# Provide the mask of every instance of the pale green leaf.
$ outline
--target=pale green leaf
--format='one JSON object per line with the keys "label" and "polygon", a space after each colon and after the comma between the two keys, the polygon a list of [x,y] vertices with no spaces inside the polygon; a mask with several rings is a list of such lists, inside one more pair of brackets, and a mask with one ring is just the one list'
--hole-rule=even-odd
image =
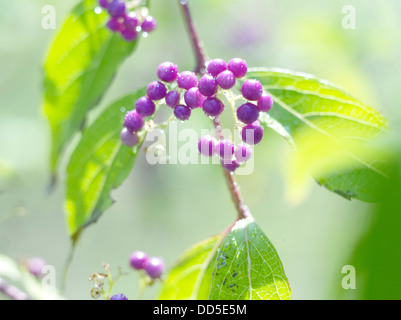
{"label": "pale green leaf", "polygon": [[[310,75],[277,69],[255,69],[248,72],[248,77],[262,82],[263,88],[273,96],[275,103],[270,113],[271,119],[267,116],[262,118],[262,122],[274,129],[289,141],[298,143],[300,133],[305,129],[309,129],[317,135],[322,135],[334,139],[341,139],[358,143],[363,143],[379,137],[388,131],[388,123],[380,113],[364,104],[333,84]],[[349,199],[353,198],[371,202],[376,200],[377,187],[386,176],[386,167],[384,162],[374,160],[366,162],[351,151],[349,155],[353,160],[352,167],[345,169],[341,167],[338,171],[334,165],[330,174],[315,177],[319,183],[331,190]],[[272,119],[281,125],[272,126]],[[341,131],[342,136],[335,136]]]}
{"label": "pale green leaf", "polygon": [[131,54],[137,42],[127,43],[120,35],[114,34],[105,27],[109,15],[104,10],[98,13],[98,0],[83,0],[75,7],[65,21],[61,29],[54,40],[49,51],[44,67],[45,76],[44,85],[44,111],[50,123],[52,136],[51,166],[54,175],[62,150],[72,137],[82,126],[85,120],[85,115],[87,111],[96,105],[110,84],[117,69],[127,56]]}
{"label": "pale green leaf", "polygon": [[67,169],[66,198],[66,208],[69,232],[74,237],[81,229],[96,221],[108,207],[112,205],[113,201],[110,196],[110,192],[121,184],[128,176],[132,168],[141,144],[132,149],[127,147],[121,143],[120,136],[126,110],[134,109],[135,101],[146,93],[142,89],[117,101],[107,108],[93,124],[84,132],[81,140],[72,155]]}
{"label": "pale green leaf", "polygon": [[204,300],[208,298],[214,262],[216,257],[217,249],[224,238],[224,235],[220,234],[210,238],[194,246],[185,253],[173,267],[167,276],[158,298],[162,300]]}

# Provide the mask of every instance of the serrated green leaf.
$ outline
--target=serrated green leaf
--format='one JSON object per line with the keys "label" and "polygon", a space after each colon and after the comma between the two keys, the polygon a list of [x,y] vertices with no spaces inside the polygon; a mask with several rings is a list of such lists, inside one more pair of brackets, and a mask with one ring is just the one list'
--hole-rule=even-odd
{"label": "serrated green leaf", "polygon": [[117,101],[107,108],[93,124],[84,132],[81,140],[72,155],[67,169],[66,198],[66,209],[69,232],[73,237],[83,228],[96,221],[113,202],[110,196],[110,192],[121,184],[128,176],[132,168],[141,144],[132,149],[127,147],[121,143],[120,134],[126,110],[134,109],[135,101],[146,93],[144,88]]}
{"label": "serrated green leaf", "polygon": [[98,0],[83,0],[75,7],[67,18],[51,46],[44,67],[45,76],[44,87],[44,111],[50,123],[52,135],[51,167],[54,175],[63,148],[84,123],[86,112],[96,105],[110,84],[117,69],[126,57],[130,55],[135,47],[136,42],[127,43],[120,35],[114,34],[105,27],[109,15],[104,11],[98,12]]}
{"label": "serrated green leaf", "polygon": [[173,267],[169,273],[164,283],[158,298],[161,300],[204,300],[208,298],[209,293],[213,267],[216,256],[217,250],[224,237],[224,234],[219,234],[195,245],[186,252]]}
{"label": "serrated green leaf", "polygon": [[[306,128],[314,132],[318,135],[323,135],[335,139],[339,138],[351,141],[366,142],[379,137],[388,130],[388,123],[379,112],[365,105],[333,84],[310,75],[277,69],[255,69],[248,72],[248,77],[262,82],[263,88],[273,96],[275,103],[269,115],[281,126],[272,127],[269,117],[261,118],[263,122],[274,129],[288,140],[297,142],[297,135]],[[355,198],[363,201],[372,202],[377,200],[377,187],[386,176],[385,165],[380,161],[373,161],[366,163],[351,152],[350,157],[357,162],[357,165],[353,164],[351,168],[336,171],[335,166],[329,175],[315,177],[320,184],[348,199]],[[341,138],[335,135],[342,131]]]}
{"label": "serrated green leaf", "polygon": [[251,217],[237,221],[219,248],[218,253],[213,270],[213,274],[209,299],[212,300],[288,300],[292,299],[291,290],[280,259],[273,245],[257,224]]}

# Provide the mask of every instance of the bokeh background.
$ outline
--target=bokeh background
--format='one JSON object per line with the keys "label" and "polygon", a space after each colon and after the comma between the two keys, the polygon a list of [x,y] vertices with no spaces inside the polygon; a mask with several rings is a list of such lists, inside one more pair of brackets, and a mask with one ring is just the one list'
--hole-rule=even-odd
{"label": "bokeh background", "polygon": [[[401,110],[399,106],[401,58],[401,2],[397,0],[343,1],[295,0],[191,0],[190,4],[195,22],[209,56],[228,59],[239,56],[246,59],[249,66],[280,67],[314,74],[338,84],[367,104],[381,111],[394,124],[400,119]],[[47,0],[1,0],[0,8],[0,253],[19,259],[32,256],[40,256],[57,269],[57,282],[61,282],[63,265],[70,249],[63,210],[65,170],[68,158],[78,138],[74,140],[64,157],[59,184],[52,193],[46,193],[49,182],[50,129],[41,110],[42,90],[42,65],[51,41],[57,31],[42,29],[42,6],[51,4],[56,7],[58,28],[77,1]],[[90,299],[91,285],[87,280],[91,273],[102,271],[101,262],[108,262],[115,272],[119,266],[130,273],[115,286],[115,293],[124,292],[131,300],[138,296],[139,276],[128,268],[128,256],[135,250],[144,250],[151,255],[163,257],[170,266],[185,249],[230,225],[236,214],[221,171],[217,166],[175,165],[149,166],[141,154],[130,177],[112,196],[118,201],[97,223],[86,230],[77,248],[68,278],[65,296],[70,299]],[[355,246],[366,231],[372,216],[372,205],[343,199],[316,185],[302,202],[295,205],[287,200],[283,161],[292,152],[285,142],[273,132],[266,131],[266,137],[257,150],[254,174],[238,178],[243,196],[258,222],[275,246],[282,260],[296,299],[330,299],[339,297],[341,268],[349,263]],[[102,101],[99,110],[122,95],[145,85],[155,79],[155,71],[159,63],[168,60],[176,62],[181,69],[191,69],[195,61],[176,0],[152,0],[151,13],[158,21],[160,28],[148,38],[141,41],[135,53],[122,66],[115,80]],[[342,28],[342,9],[347,4],[356,8],[356,30],[347,30]],[[206,121],[199,113],[193,120],[200,128]],[[158,289],[157,285],[146,293],[145,298],[152,299]],[[92,118],[100,111],[93,111]]]}

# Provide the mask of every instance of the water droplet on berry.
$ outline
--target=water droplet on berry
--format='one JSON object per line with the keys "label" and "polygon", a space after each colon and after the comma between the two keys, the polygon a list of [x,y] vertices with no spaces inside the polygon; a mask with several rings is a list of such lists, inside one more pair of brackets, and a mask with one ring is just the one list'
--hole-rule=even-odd
{"label": "water droplet on berry", "polygon": [[147,17],[149,14],[149,9],[146,7],[142,7],[140,13],[143,17]]}
{"label": "water droplet on berry", "polygon": [[94,10],[95,14],[100,14],[102,12],[102,8],[100,7],[96,7]]}
{"label": "water droplet on berry", "polygon": [[138,33],[142,31],[142,30],[141,26],[137,26],[136,29],[136,30]]}
{"label": "water droplet on berry", "polygon": [[142,35],[143,38],[147,38],[149,36],[148,32],[143,32]]}

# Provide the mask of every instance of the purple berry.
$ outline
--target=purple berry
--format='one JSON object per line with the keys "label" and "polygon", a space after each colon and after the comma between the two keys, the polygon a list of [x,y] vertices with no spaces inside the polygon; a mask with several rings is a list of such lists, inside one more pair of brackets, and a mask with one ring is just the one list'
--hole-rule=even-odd
{"label": "purple berry", "polygon": [[107,8],[109,4],[109,0],[99,0],[99,5],[103,8]]}
{"label": "purple berry", "polygon": [[216,145],[216,151],[222,160],[223,159],[227,160],[232,159],[232,157],[234,153],[234,147],[233,143],[229,140],[220,140]]}
{"label": "purple berry", "polygon": [[160,82],[156,81],[152,82],[147,86],[147,95],[151,100],[155,100],[157,101],[162,99],[165,98],[166,94],[167,94],[167,90],[164,84]]}
{"label": "purple berry", "polygon": [[207,157],[210,157],[216,154],[216,140],[211,136],[204,136],[199,139],[198,148],[199,152],[203,155]]}
{"label": "purple berry", "polygon": [[111,300],[128,300],[128,298],[123,294],[115,294],[117,295],[113,295],[110,299]]}
{"label": "purple berry", "polygon": [[139,139],[137,135],[136,134],[131,132],[129,129],[125,128],[123,128],[120,135],[122,143],[128,147],[133,147],[139,143]]}
{"label": "purple berry", "polygon": [[241,144],[236,147],[235,152],[234,154],[236,159],[241,163],[248,161],[251,158],[252,154],[252,147],[246,144]]}
{"label": "purple berry", "polygon": [[139,270],[144,269],[145,265],[148,260],[148,258],[147,254],[141,251],[135,251],[130,257],[130,263],[131,267],[137,270]]}
{"label": "purple berry", "polygon": [[122,17],[124,17],[126,13],[126,8],[125,1],[121,0],[112,0],[108,5],[107,9],[111,17],[117,18]]}
{"label": "purple berry", "polygon": [[215,95],[217,91],[218,87],[216,79],[212,75],[208,74],[202,76],[200,80],[199,79],[198,88],[200,93],[205,96],[209,97]]}
{"label": "purple berry", "polygon": [[203,105],[203,109],[206,115],[211,116],[213,117],[218,116],[224,111],[224,105],[219,99],[215,98],[207,98],[204,103]]}
{"label": "purple berry", "polygon": [[151,16],[148,16],[143,22],[141,26],[142,30],[142,31],[147,32],[151,32],[156,29],[157,25],[157,23],[155,19]]}
{"label": "purple berry", "polygon": [[134,31],[136,32],[136,29],[139,23],[136,14],[132,12],[129,12],[124,18],[124,24],[125,30]]}
{"label": "purple berry", "polygon": [[236,78],[240,78],[244,77],[247,73],[247,65],[245,60],[239,58],[235,58],[231,60],[230,60],[228,64],[228,70],[232,72]]}
{"label": "purple berry", "polygon": [[258,144],[262,141],[263,137],[263,128],[256,122],[253,123],[248,125],[243,128],[241,133],[242,137],[242,140],[246,143],[251,145]]}
{"label": "purple berry", "polygon": [[207,71],[213,76],[216,77],[222,72],[226,70],[227,70],[227,65],[225,61],[221,59],[215,59],[211,61],[210,61],[207,67]]}
{"label": "purple berry", "polygon": [[143,127],[145,122],[143,117],[136,112],[138,111],[133,110],[128,112],[127,113],[125,117],[124,126],[132,132],[136,132],[140,131]]}
{"label": "purple berry", "polygon": [[242,105],[237,109],[237,116],[240,121],[246,124],[250,124],[257,120],[259,116],[259,108],[255,105],[251,103],[246,103]]}
{"label": "purple berry", "polygon": [[231,71],[227,70],[225,71],[224,71],[217,76],[217,84],[223,89],[228,90],[235,86],[236,80],[236,79],[234,75]]}
{"label": "purple berry", "polygon": [[145,96],[138,99],[135,104],[135,109],[137,112],[139,114],[144,117],[148,117],[153,115],[155,113],[155,109],[156,107],[152,100],[148,97]]}
{"label": "purple berry", "polygon": [[192,109],[200,107],[202,107],[203,104],[206,99],[206,97],[201,94],[198,89],[194,87],[186,91],[184,95],[184,99],[187,106]]}
{"label": "purple berry", "polygon": [[242,88],[241,89],[242,94],[245,99],[253,101],[256,101],[260,99],[263,93],[263,88],[261,84],[258,80],[246,80],[243,84]]}
{"label": "purple berry", "polygon": [[178,67],[174,64],[170,62],[165,62],[161,64],[160,64],[157,70],[157,74],[160,80],[170,83],[176,80],[178,76],[178,71],[179,73]]}
{"label": "purple berry", "polygon": [[110,30],[114,32],[121,32],[123,29],[123,25],[121,21],[117,18],[110,18],[106,25],[106,27]]}
{"label": "purple berry", "polygon": [[222,161],[222,165],[225,170],[229,172],[235,172],[240,166],[240,164],[238,160],[236,159],[232,159],[230,160],[224,160]]}
{"label": "purple berry", "polygon": [[121,34],[126,41],[129,42],[136,40],[138,36],[138,33],[134,30],[135,31],[125,29],[121,31]]}
{"label": "purple berry", "polygon": [[174,110],[174,114],[177,119],[184,121],[189,119],[191,115],[191,109],[187,106],[182,105],[178,105]]}
{"label": "purple berry", "polygon": [[27,268],[30,273],[36,277],[38,277],[42,276],[42,271],[46,264],[45,260],[39,257],[32,257],[34,258],[30,258],[27,262]]}
{"label": "purple berry", "polygon": [[269,112],[271,109],[273,105],[273,99],[269,94],[265,93],[263,93],[261,97],[258,101],[257,104],[260,111],[265,112]]}
{"label": "purple berry", "polygon": [[169,92],[168,92],[165,98],[166,103],[168,107],[174,108],[179,105],[180,101],[180,93],[179,95],[178,91],[171,91]]}
{"label": "purple berry", "polygon": [[184,71],[178,75],[177,82],[179,87],[184,89],[188,90],[192,88],[197,86],[198,82],[195,73],[188,71]]}
{"label": "purple berry", "polygon": [[149,259],[145,265],[145,270],[149,276],[153,279],[159,278],[163,273],[165,268],[163,260],[160,258],[153,257]]}

